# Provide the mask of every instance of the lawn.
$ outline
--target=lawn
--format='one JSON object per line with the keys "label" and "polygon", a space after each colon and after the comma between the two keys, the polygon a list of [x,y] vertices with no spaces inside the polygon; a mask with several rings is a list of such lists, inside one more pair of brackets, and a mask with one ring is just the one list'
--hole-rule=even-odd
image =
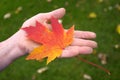
{"label": "lawn", "polygon": [[[97,64],[111,71],[111,75],[109,75],[102,70],[86,63],[82,61],[75,57],[67,59],[57,59],[49,64],[50,65],[46,65],[46,60],[41,61],[43,62],[33,61],[27,61],[25,60],[26,56],[24,56],[20,58],[15,61],[4,70],[4,71],[0,72],[0,80],[87,80],[82,75],[87,74],[91,76],[93,80],[119,80],[120,78],[120,60],[119,62],[120,56],[120,47],[118,48],[113,47],[117,44],[119,44],[120,46],[120,33],[119,35],[116,31],[116,27],[120,24],[120,0],[1,0],[0,3],[0,41],[2,41],[6,39],[15,33],[21,26],[24,21],[29,18],[39,13],[48,12],[58,8],[64,7],[66,10],[66,15],[62,18],[63,24],[65,28],[70,28],[73,24],[75,25],[75,29],[78,30],[92,31],[96,33],[97,37],[95,40],[98,44],[98,48],[95,49],[95,53],[94,51],[93,54],[89,55],[79,55],[82,57],[87,60]],[[103,65],[98,58],[98,53],[102,53],[106,55],[107,55],[107,64]],[[36,71],[44,66],[48,66],[48,70],[42,73],[41,74]],[[7,13],[11,13],[11,17],[7,19],[2,18]],[[96,14],[96,17],[90,18],[89,14],[93,12]],[[22,9],[20,12],[16,13],[15,12],[18,7],[22,7]]]}

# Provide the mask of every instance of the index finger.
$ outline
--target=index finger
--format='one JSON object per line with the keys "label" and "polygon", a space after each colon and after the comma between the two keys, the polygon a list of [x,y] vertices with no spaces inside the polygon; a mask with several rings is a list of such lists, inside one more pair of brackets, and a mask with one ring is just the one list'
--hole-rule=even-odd
{"label": "index finger", "polygon": [[44,23],[52,17],[54,17],[58,19],[63,17],[65,13],[65,9],[64,8],[60,8],[58,9],[57,9],[53,11],[46,13],[40,13],[27,20],[23,23],[22,27],[33,26],[35,25],[35,21],[37,21],[43,24],[46,24]]}
{"label": "index finger", "polygon": [[96,34],[94,32],[86,31],[75,31],[74,33],[74,37],[77,38],[90,39],[96,38]]}
{"label": "index finger", "polygon": [[47,20],[51,19],[51,17],[54,17],[58,19],[63,17],[65,14],[65,9],[64,8],[60,8],[58,9],[57,9],[47,13],[42,13],[38,14],[35,16],[34,17],[35,19],[41,22],[43,22]]}

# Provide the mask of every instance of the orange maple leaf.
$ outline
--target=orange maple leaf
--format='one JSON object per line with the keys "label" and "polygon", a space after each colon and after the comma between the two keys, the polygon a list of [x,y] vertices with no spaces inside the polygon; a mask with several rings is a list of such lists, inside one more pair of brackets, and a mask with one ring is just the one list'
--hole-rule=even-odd
{"label": "orange maple leaf", "polygon": [[73,40],[74,26],[69,29],[70,30],[65,31],[62,25],[63,24],[60,24],[56,18],[52,17],[50,20],[52,28],[52,30],[50,30],[46,27],[40,23],[36,21],[36,26],[30,26],[25,28],[21,28],[26,31],[27,35],[28,38],[38,43],[43,44],[33,50],[27,57],[26,59],[28,60],[33,59],[40,60],[46,57],[48,57],[47,62],[47,64],[53,60],[57,57],[59,57],[61,54],[63,49],[71,44]]}

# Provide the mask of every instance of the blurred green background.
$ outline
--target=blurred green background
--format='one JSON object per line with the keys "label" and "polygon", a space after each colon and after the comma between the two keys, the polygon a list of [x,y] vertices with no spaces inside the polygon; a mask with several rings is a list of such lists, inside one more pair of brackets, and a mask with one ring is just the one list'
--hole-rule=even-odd
{"label": "blurred green background", "polygon": [[[24,21],[29,18],[39,13],[48,12],[58,8],[64,7],[66,10],[66,14],[62,19],[64,27],[67,28],[71,27],[74,23],[76,31],[77,30],[81,30],[92,31],[96,33],[98,37],[94,40],[98,42],[98,48],[90,55],[79,55],[82,57],[92,62],[102,66],[111,71],[111,75],[109,75],[100,69],[97,68],[84,62],[83,62],[75,57],[67,59],[57,59],[49,64],[47,66],[49,69],[41,74],[36,71],[41,68],[46,66],[46,60],[41,61],[43,62],[31,61],[26,61],[25,59],[26,55],[20,58],[15,61],[3,71],[1,72],[0,73],[0,80],[87,80],[82,76],[85,74],[89,74],[87,75],[91,76],[92,80],[120,80],[120,48],[114,47],[117,43],[119,47],[120,45],[120,35],[116,32],[116,28],[120,23],[120,0],[0,0],[0,41],[2,41],[6,39],[15,33],[21,26]],[[106,55],[107,55],[107,64],[103,65],[98,58],[98,53],[102,53]],[[7,18],[4,18],[6,13],[11,14],[11,16],[6,19]],[[94,13],[93,17],[88,16],[91,14]]]}

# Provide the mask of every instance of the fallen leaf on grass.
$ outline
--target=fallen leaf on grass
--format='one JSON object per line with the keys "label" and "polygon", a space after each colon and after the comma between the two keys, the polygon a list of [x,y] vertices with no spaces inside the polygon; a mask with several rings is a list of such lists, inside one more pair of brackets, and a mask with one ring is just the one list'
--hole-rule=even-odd
{"label": "fallen leaf on grass", "polygon": [[120,44],[115,44],[114,47],[115,49],[119,49],[120,48]]}
{"label": "fallen leaf on grass", "polygon": [[115,7],[119,12],[120,10],[120,4],[117,3],[115,6]]}
{"label": "fallen leaf on grass", "polygon": [[95,12],[91,12],[89,15],[89,18],[96,18],[97,16]]}
{"label": "fallen leaf on grass", "polygon": [[102,0],[98,0],[99,3],[102,3],[104,1]]}
{"label": "fallen leaf on grass", "polygon": [[51,0],[47,0],[48,3],[49,1],[49,3],[53,1]]}
{"label": "fallen leaf on grass", "polygon": [[39,69],[36,71],[40,74],[48,70],[48,67],[43,67]]}
{"label": "fallen leaf on grass", "polygon": [[83,77],[85,80],[92,80],[92,77],[90,75],[86,74],[84,74]]}
{"label": "fallen leaf on grass", "polygon": [[117,26],[116,30],[119,35],[120,33],[120,24],[118,25]]}
{"label": "fallen leaf on grass", "polygon": [[23,6],[20,6],[15,10],[15,14],[17,14],[21,12],[23,8],[21,7]]}
{"label": "fallen leaf on grass", "polygon": [[114,7],[110,6],[109,5],[108,10],[112,11],[110,10],[113,10],[113,8]]}
{"label": "fallen leaf on grass", "polygon": [[102,53],[99,53],[98,56],[99,60],[100,58],[101,64],[107,64],[107,55]]}
{"label": "fallen leaf on grass", "polygon": [[10,18],[11,17],[11,13],[9,12],[10,13],[6,13],[3,18],[6,19]]}
{"label": "fallen leaf on grass", "polygon": [[60,24],[56,18],[52,17],[50,20],[52,28],[52,31],[50,30],[45,26],[38,22],[36,22],[36,26],[30,26],[25,28],[21,28],[25,31],[26,31],[27,35],[28,38],[40,44],[43,44],[33,50],[28,56],[26,59],[29,60],[33,59],[40,60],[47,57],[47,64],[53,60],[57,57],[59,57],[61,54],[63,49],[71,44],[73,40],[74,26],[69,29],[67,30],[69,31],[65,31],[62,25],[63,24]]}

